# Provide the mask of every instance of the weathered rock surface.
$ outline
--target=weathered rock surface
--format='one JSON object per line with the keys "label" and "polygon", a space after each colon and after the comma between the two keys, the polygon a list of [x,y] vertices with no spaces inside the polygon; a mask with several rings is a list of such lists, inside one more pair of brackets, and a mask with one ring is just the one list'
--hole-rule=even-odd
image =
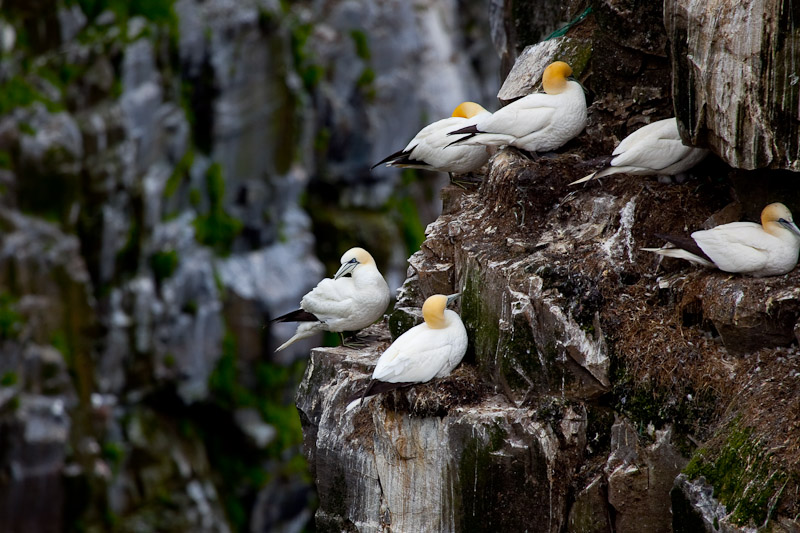
{"label": "weathered rock surface", "polygon": [[[292,326],[265,328],[271,318],[291,309],[329,271],[328,262],[356,243],[372,249],[394,286],[401,284],[408,248],[422,233],[417,213],[431,221],[439,208],[419,182],[395,197],[401,175],[393,169],[370,176],[368,167],[432,117],[450,113],[460,100],[485,101],[496,89],[496,56],[476,22],[485,22],[485,3],[429,2],[279,2],[272,0],[188,0],[135,3],[44,0],[33,5],[14,0],[4,3],[0,21],[0,402],[0,531],[67,530],[79,523],[87,531],[301,531],[309,517],[312,498],[299,453],[300,433],[291,397],[311,342],[299,343],[277,357],[264,356],[291,334]],[[427,201],[419,209],[411,199],[414,193]],[[314,232],[326,237],[317,248]],[[343,225],[329,232],[330,220]]]}
{"label": "weathered rock surface", "polygon": [[798,118],[798,91],[793,62],[800,45],[796,36],[796,11],[790,3],[774,0],[757,0],[739,4],[720,4],[689,0],[669,0],[664,3],[664,18],[670,42],[675,110],[687,142],[710,148],[732,167],[747,169],[763,168],[800,170],[800,122]]}
{"label": "weathered rock surface", "polygon": [[[674,516],[670,492],[689,459],[724,469],[723,448],[697,449],[697,443],[727,438],[726,419],[739,417],[747,425],[748,447],[738,452],[745,462],[748,450],[760,450],[761,461],[736,481],[753,480],[759,491],[724,495],[742,514],[728,518],[731,527],[748,527],[748,521],[769,519],[772,528],[791,521],[799,502],[780,487],[784,479],[760,475],[764,472],[796,471],[797,447],[789,443],[800,435],[800,422],[794,413],[796,374],[786,370],[796,359],[793,334],[799,317],[796,272],[766,280],[729,275],[659,258],[640,249],[660,243],[653,233],[682,233],[749,212],[737,199],[737,185],[717,162],[699,168],[690,184],[659,184],[655,180],[622,177],[576,190],[566,184],[586,174],[597,155],[610,152],[588,131],[558,153],[531,159],[513,150],[501,150],[493,157],[482,182],[472,188],[446,187],[442,192],[443,214],[427,228],[425,243],[409,260],[410,269],[390,322],[393,336],[419,321],[418,308],[429,294],[462,291],[460,311],[470,337],[470,348],[461,367],[450,378],[369,401],[352,419],[340,411],[385,345],[373,345],[360,352],[316,351],[298,395],[308,454],[321,497],[316,524],[324,530],[370,530],[391,525],[419,519],[420,512],[435,520],[453,516],[450,505],[432,510],[413,498],[439,476],[437,494],[463,494],[463,478],[452,478],[449,462],[469,454],[443,436],[444,444],[430,445],[391,463],[384,455],[408,448],[402,437],[412,434],[423,444],[420,428],[440,424],[467,410],[487,416],[497,411],[494,398],[556,429],[581,414],[575,439],[586,447],[580,455],[562,447],[566,476],[539,478],[553,481],[552,494],[567,494],[566,505],[554,505],[543,530],[555,524],[568,531],[691,531],[692,519]],[[653,69],[646,77],[647,88],[597,100],[592,105],[598,131],[622,131],[635,126],[637,110],[649,104],[651,120],[669,114],[669,99],[657,85],[667,71],[662,39],[631,42],[621,35],[624,46],[641,48],[636,69]],[[589,73],[599,85],[619,92],[621,82],[597,70],[609,60],[593,51]],[[467,375],[472,376],[468,394],[455,394],[456,401],[442,410],[439,395]],[[511,505],[506,525],[524,519],[537,495],[525,506]],[[516,446],[535,450],[542,438],[521,432]],[[477,527],[447,518],[441,529],[459,531]],[[780,414],[770,415],[764,399],[774,394]],[[392,479],[411,465],[416,465],[403,486]],[[481,431],[483,418],[457,419]],[[410,504],[398,517],[398,498]],[[541,71],[545,65],[531,65],[519,71]],[[509,497],[497,486],[494,498]],[[389,424],[407,431],[387,431]],[[385,462],[394,469],[379,472]]]}
{"label": "weathered rock surface", "polygon": [[298,398],[298,405],[305,428],[306,447],[320,497],[316,528],[323,531],[340,531],[354,527],[359,531],[380,531],[387,528],[399,531],[518,531],[536,522],[540,531],[561,532],[568,495],[562,480],[573,472],[583,453],[585,443],[586,411],[566,401],[552,405],[547,415],[511,403],[505,398],[482,389],[472,368],[464,367],[441,382],[368,400],[353,412],[345,414],[344,409],[353,394],[368,382],[368,373],[388,340],[385,328],[376,326],[370,349],[355,352],[348,349],[314,349]]}

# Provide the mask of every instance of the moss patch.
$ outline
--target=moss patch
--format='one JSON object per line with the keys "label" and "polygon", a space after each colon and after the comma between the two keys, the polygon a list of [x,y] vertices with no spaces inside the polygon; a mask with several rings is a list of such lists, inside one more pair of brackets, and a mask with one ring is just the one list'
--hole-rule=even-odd
{"label": "moss patch", "polygon": [[221,167],[218,163],[214,163],[209,168],[206,174],[206,190],[209,206],[207,213],[199,215],[193,222],[196,240],[202,244],[210,247],[217,253],[224,256],[230,254],[234,239],[242,230],[242,222],[228,214],[224,208],[225,184]]}
{"label": "moss patch", "polygon": [[684,471],[691,480],[703,475],[714,488],[715,497],[725,505],[731,520],[734,524],[761,526],[770,518],[779,501],[789,474],[772,460],[772,455],[754,433],[753,429],[743,425],[741,421],[737,420],[729,424],[717,437],[709,448],[702,448],[694,455]]}
{"label": "moss patch", "polygon": [[179,263],[179,258],[177,252],[173,250],[166,251],[159,251],[152,255],[150,259],[150,264],[157,283],[160,284],[166,279],[172,276],[176,269]]}
{"label": "moss patch", "polygon": [[22,323],[22,316],[17,312],[16,307],[17,300],[10,294],[6,292],[0,292],[0,340],[4,340],[15,339],[19,333]]}

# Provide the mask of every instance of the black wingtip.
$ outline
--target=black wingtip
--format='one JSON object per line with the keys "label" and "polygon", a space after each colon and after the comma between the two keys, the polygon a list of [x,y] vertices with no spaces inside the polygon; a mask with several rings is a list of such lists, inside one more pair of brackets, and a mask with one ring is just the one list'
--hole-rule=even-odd
{"label": "black wingtip", "polygon": [[467,140],[472,138],[477,135],[479,134],[477,133],[473,133],[458,139],[448,144],[445,148],[461,143]]}
{"label": "black wingtip", "polygon": [[370,171],[371,170],[383,164],[389,163],[393,163],[397,160],[405,156],[407,157],[408,153],[403,150],[400,150],[388,156],[382,160],[371,167],[370,166]]}
{"label": "black wingtip", "polygon": [[410,386],[416,384],[413,382],[404,382],[394,383],[381,381],[374,379],[372,379],[369,384],[364,390],[353,395],[347,399],[347,405],[356,400],[363,400],[368,397],[382,393]]}
{"label": "black wingtip", "polygon": [[484,133],[477,129],[477,125],[472,125],[447,133],[448,136],[460,134],[471,134]]}
{"label": "black wingtip", "polygon": [[678,236],[665,234],[655,233],[654,236],[667,241],[675,246],[704,259],[711,263],[715,263],[697,244],[691,237]]}
{"label": "black wingtip", "polygon": [[270,323],[283,322],[308,322],[319,321],[319,319],[313,314],[301,309],[297,309],[297,310],[290,312],[270,320]]}

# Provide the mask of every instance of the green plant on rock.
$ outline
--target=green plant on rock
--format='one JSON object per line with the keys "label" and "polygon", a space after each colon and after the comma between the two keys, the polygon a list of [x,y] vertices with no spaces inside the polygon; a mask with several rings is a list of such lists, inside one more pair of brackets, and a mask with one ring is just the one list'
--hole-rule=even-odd
{"label": "green plant on rock", "polygon": [[16,300],[13,296],[6,292],[0,292],[0,341],[5,340],[15,339],[19,333],[21,327],[22,319],[21,315],[16,310]]}
{"label": "green plant on rock", "polygon": [[164,196],[167,198],[172,198],[178,189],[181,183],[188,175],[194,161],[194,151],[189,148],[177,163],[172,173],[168,179],[164,189]]}
{"label": "green plant on rock", "polygon": [[202,244],[211,247],[217,254],[226,255],[230,254],[234,239],[242,231],[242,222],[227,213],[224,208],[224,201],[225,185],[222,173],[221,166],[217,163],[213,163],[206,174],[206,183],[209,206],[208,212],[199,216],[194,220],[195,236],[196,240]]}
{"label": "green plant on rock", "polygon": [[159,251],[152,255],[150,259],[150,263],[155,279],[158,284],[162,283],[164,280],[172,276],[176,269],[179,263],[179,258],[177,252],[173,250],[169,250],[167,251]]}
{"label": "green plant on rock", "polygon": [[291,461],[284,462],[287,450],[298,447],[303,440],[299,417],[291,396],[284,393],[291,388],[287,384],[299,381],[302,364],[296,364],[288,367],[264,361],[256,363],[254,371],[254,383],[251,388],[243,385],[237,354],[236,338],[228,331],[223,340],[222,355],[209,379],[212,400],[227,414],[241,408],[255,408],[260,414],[262,419],[276,429],[276,439],[263,450],[231,445],[232,438],[200,427],[198,431],[205,432],[204,438],[212,464],[222,479],[223,486],[231,490],[223,491],[222,497],[229,519],[238,531],[246,530],[247,512],[242,501],[242,494],[255,491],[268,482],[272,473],[264,467],[269,462],[282,462],[278,475],[302,474],[307,476],[307,466],[303,457],[295,453]]}
{"label": "green plant on rock", "polygon": [[28,107],[37,102],[43,103],[49,112],[55,112],[63,109],[63,105],[59,102],[54,102],[49,99],[32,85],[27,79],[21,76],[14,76],[7,80],[0,83],[0,116],[6,115],[12,112],[14,109]]}
{"label": "green plant on rock", "polygon": [[732,522],[739,525],[751,524],[760,527],[769,520],[780,499],[783,487],[789,474],[772,460],[773,455],[754,433],[752,428],[744,426],[741,420],[735,420],[724,428],[720,435],[722,444],[698,450],[683,472],[692,480],[702,476],[714,487],[714,496],[724,504]]}

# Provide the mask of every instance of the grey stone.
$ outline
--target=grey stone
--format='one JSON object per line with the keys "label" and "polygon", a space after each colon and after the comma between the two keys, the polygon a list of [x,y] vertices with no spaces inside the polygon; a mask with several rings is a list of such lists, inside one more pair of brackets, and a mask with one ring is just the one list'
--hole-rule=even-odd
{"label": "grey stone", "polygon": [[670,40],[675,110],[683,137],[690,144],[710,148],[732,167],[747,169],[764,168],[800,170],[798,120],[797,78],[788,66],[800,45],[787,28],[792,28],[792,10],[783,9],[781,2],[774,0],[757,0],[745,3],[716,6],[691,0],[669,0],[664,3],[664,20]]}
{"label": "grey stone", "polygon": [[611,430],[611,453],[604,468],[608,479],[608,502],[614,509],[614,530],[623,533],[671,533],[671,515],[669,494],[676,477],[688,461],[675,449],[671,442],[672,429],[653,430],[653,443],[648,445],[641,442],[636,431],[627,420],[618,419]]}
{"label": "grey stone", "polygon": [[[388,339],[384,327],[373,327],[368,331],[379,339],[361,352],[342,348],[314,350],[296,401],[302,414],[306,450],[321,500],[316,517],[318,528],[345,528],[351,523],[361,531],[378,531],[387,526],[399,531],[461,531],[478,515],[484,523],[503,531],[521,530],[535,523],[539,531],[561,532],[566,516],[567,490],[558,480],[568,478],[582,454],[585,443],[586,414],[580,406],[560,405],[553,423],[537,419],[535,411],[514,406],[502,397],[479,392],[469,369],[463,367],[441,382],[372,398],[348,414],[343,411],[357,385],[367,384],[367,372]],[[545,502],[541,505],[525,505],[531,501]]]}

